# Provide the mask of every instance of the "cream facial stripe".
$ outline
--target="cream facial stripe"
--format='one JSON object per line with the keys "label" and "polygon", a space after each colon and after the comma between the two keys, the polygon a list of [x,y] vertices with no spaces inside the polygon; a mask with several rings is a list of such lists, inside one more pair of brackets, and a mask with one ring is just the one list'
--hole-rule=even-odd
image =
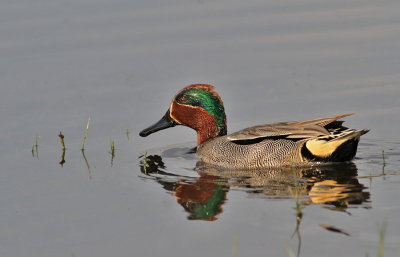
{"label": "cream facial stripe", "polygon": [[170,117],[177,123],[181,125],[182,123],[180,122],[174,117],[172,113],[173,113],[173,105],[175,101],[172,101],[171,105],[170,103],[169,113]]}

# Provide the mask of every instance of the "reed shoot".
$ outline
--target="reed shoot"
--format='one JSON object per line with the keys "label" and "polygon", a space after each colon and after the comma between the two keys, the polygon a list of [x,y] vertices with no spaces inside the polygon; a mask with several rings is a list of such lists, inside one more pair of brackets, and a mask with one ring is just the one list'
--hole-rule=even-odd
{"label": "reed shoot", "polygon": [[62,148],[62,152],[61,161],[58,163],[62,166],[62,168],[65,162],[65,158],[66,148],[64,140],[64,136],[61,131],[60,131],[59,135]]}
{"label": "reed shoot", "polygon": [[113,161],[115,157],[115,145],[114,141],[111,140],[110,143],[110,152],[109,152],[111,156],[111,166],[113,165]]}
{"label": "reed shoot", "polygon": [[146,175],[147,175],[147,150],[144,154],[143,161],[143,170]]}
{"label": "reed shoot", "polygon": [[65,152],[66,148],[64,140],[64,136],[60,130],[60,132],[58,136],[60,137],[60,140],[63,151],[64,150]]}
{"label": "reed shoot", "polygon": [[82,140],[81,149],[82,150],[86,149],[85,148],[86,139],[88,135],[88,131],[90,123],[90,116],[87,121],[87,123],[86,127],[84,131],[84,135]]}

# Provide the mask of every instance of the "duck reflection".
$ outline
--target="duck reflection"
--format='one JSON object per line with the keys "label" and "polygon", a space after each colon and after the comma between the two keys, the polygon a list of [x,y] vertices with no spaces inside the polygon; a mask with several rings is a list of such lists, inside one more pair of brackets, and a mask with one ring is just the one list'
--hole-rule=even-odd
{"label": "duck reflection", "polygon": [[140,163],[140,168],[145,177],[154,179],[165,189],[173,194],[177,201],[189,214],[188,219],[214,221],[223,210],[222,206],[226,201],[227,192],[232,188],[236,190],[242,190],[255,197],[278,198],[292,198],[294,192],[302,197],[301,205],[320,204],[329,209],[339,211],[345,211],[350,207],[362,206],[368,208],[369,193],[364,191],[365,187],[357,181],[357,166],[353,163],[344,163],[312,167],[285,167],[256,170],[227,170],[211,166],[198,161],[192,176],[180,175],[171,171],[167,171],[166,166],[161,156],[155,154],[143,157]]}
{"label": "duck reflection", "polygon": [[188,219],[193,220],[204,220],[211,221],[216,220],[217,215],[222,212],[222,206],[226,199],[226,194],[229,189],[229,185],[225,182],[218,182],[219,180],[218,176],[209,175],[204,173],[200,173],[200,177],[192,177],[182,176],[164,171],[165,165],[160,155],[149,155],[140,163],[141,172],[146,175],[155,179],[159,183],[168,191],[172,192],[178,202],[189,214]]}

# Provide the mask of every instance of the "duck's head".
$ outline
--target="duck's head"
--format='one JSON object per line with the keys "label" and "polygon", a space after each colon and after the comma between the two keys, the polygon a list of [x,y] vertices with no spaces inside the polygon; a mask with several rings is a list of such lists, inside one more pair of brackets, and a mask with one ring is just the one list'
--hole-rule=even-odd
{"label": "duck's head", "polygon": [[226,117],[222,101],[219,95],[213,90],[214,86],[203,84],[196,84],[185,87],[177,93],[165,115],[156,123],[140,132],[140,136],[145,137],[157,131],[178,125],[183,125],[194,129],[197,133],[198,145],[199,145],[214,137],[226,135],[227,131],[226,122]]}

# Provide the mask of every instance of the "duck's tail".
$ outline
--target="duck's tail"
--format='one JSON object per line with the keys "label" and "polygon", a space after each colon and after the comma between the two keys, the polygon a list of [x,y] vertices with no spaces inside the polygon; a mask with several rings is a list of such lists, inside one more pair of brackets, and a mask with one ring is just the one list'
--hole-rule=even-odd
{"label": "duck's tail", "polygon": [[310,140],[305,143],[302,148],[301,153],[304,158],[309,161],[335,162],[349,161],[355,157],[360,136],[368,132],[368,129],[358,130],[351,129],[347,129],[342,131],[338,134],[326,136],[318,137]]}

